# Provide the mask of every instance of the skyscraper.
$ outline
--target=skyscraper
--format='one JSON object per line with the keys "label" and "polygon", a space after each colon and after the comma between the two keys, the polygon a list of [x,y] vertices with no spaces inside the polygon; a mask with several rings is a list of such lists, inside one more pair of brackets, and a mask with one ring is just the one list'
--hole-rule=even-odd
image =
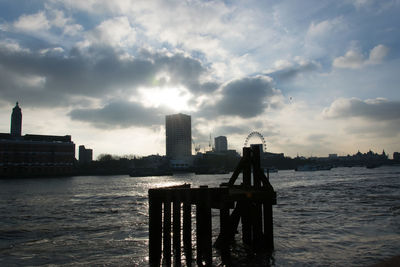
{"label": "skyscraper", "polygon": [[175,159],[182,159],[191,156],[191,120],[191,116],[179,113],[180,114],[166,115],[166,156]]}
{"label": "skyscraper", "polygon": [[93,154],[93,150],[91,149],[86,149],[84,145],[80,145],[79,148],[79,163],[88,163],[92,162]]}
{"label": "skyscraper", "polygon": [[219,136],[214,139],[215,145],[215,151],[218,152],[226,152],[228,148],[227,141],[227,140],[226,136]]}
{"label": "skyscraper", "polygon": [[13,109],[11,117],[11,128],[10,132],[12,136],[17,137],[21,136],[22,124],[22,114],[21,109],[18,104],[18,102],[16,102],[16,106]]}

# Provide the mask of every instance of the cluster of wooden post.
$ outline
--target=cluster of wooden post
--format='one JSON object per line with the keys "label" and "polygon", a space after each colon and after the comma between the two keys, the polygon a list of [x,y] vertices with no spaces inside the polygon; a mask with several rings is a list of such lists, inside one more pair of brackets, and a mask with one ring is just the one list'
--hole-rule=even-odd
{"label": "cluster of wooden post", "polygon": [[[197,252],[196,261],[199,266],[205,265],[210,266],[212,262],[212,220],[211,216],[212,200],[218,198],[219,188],[210,188],[206,187],[194,188],[190,188],[190,184],[186,184],[179,186],[154,189],[149,189],[149,260],[151,266],[160,266],[161,258],[164,265],[171,265],[171,232],[172,236],[173,262],[175,267],[181,265],[182,248],[181,245],[183,240],[183,253],[185,257],[186,264],[190,266],[192,262],[192,225],[191,216],[192,210],[191,206],[195,204],[196,210],[196,250]],[[171,202],[172,204],[172,217],[171,214]]]}
{"label": "cluster of wooden post", "polygon": [[[172,262],[171,257],[173,253],[173,262],[176,267],[181,265],[182,250],[181,245],[183,240],[183,252],[187,266],[192,266],[192,224],[191,220],[192,204],[196,209],[196,262],[198,266],[212,266],[212,223],[211,208],[220,209],[220,232],[215,245],[220,249],[223,262],[230,262],[229,246],[233,242],[240,220],[242,225],[242,242],[255,251],[260,250],[273,250],[273,228],[272,205],[276,204],[276,194],[260,166],[260,152],[258,147],[248,148],[244,147],[243,156],[228,183],[222,184],[217,188],[209,188],[205,186],[198,188],[191,188],[189,184],[173,187],[158,188],[149,190],[149,261],[151,266],[157,266],[161,264],[169,266]],[[234,185],[241,171],[243,175],[243,182],[239,185]],[[172,204],[172,223],[171,220],[171,202]],[[172,236],[172,252],[171,249],[171,232]]]}

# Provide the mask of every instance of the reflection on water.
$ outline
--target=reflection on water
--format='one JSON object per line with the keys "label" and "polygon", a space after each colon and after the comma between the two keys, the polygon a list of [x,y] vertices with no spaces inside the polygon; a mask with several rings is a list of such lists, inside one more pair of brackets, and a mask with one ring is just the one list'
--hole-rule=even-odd
{"label": "reflection on water", "polygon": [[[147,192],[149,188],[191,183],[193,188],[205,184],[216,186],[228,180],[229,175],[205,175],[181,174],[176,176],[135,178],[124,176],[59,178],[55,179],[9,180],[0,180],[0,266],[37,265],[55,264],[60,265],[133,265],[140,266],[147,265],[148,229],[148,213]],[[383,167],[370,170],[363,168],[340,168],[322,172],[306,172],[282,171],[271,174],[271,182],[278,194],[278,203],[274,208],[275,251],[272,258],[272,264],[277,266],[308,265],[342,266],[346,265],[361,266],[371,264],[396,254],[400,245],[400,167]],[[262,255],[251,258],[242,257],[243,249],[239,243],[234,249],[233,258],[238,265],[253,265],[266,264],[270,259]],[[216,217],[213,223],[213,238],[217,237],[218,221]],[[218,254],[215,250],[214,258],[218,262]],[[213,211],[214,216],[218,216],[218,211]]]}

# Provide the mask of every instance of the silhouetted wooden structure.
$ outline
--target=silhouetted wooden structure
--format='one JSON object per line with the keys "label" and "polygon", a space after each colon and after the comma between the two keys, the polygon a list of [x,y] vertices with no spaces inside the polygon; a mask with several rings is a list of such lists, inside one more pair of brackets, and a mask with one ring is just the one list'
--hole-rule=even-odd
{"label": "silhouetted wooden structure", "polygon": [[[189,184],[184,184],[179,186],[149,189],[149,261],[151,266],[168,265],[172,263],[171,255],[173,255],[173,262],[174,266],[181,266],[182,253],[185,257],[185,261],[188,266],[192,265],[193,256],[192,247],[192,206],[195,206],[196,216],[196,262],[198,266],[212,266],[212,222],[211,209],[220,209],[220,232],[215,244],[218,249],[220,249],[223,262],[228,263],[230,258],[229,250],[240,221],[242,226],[242,242],[254,251],[269,251],[274,249],[273,234],[273,220],[272,205],[276,204],[276,194],[260,166],[260,152],[259,147],[243,147],[243,156],[228,183],[223,183],[217,188],[210,188],[204,185],[197,188],[191,188]],[[243,182],[239,185],[234,185],[240,173],[243,173]],[[171,232],[172,234],[172,251],[171,248]],[[183,254],[181,246],[183,242]]]}

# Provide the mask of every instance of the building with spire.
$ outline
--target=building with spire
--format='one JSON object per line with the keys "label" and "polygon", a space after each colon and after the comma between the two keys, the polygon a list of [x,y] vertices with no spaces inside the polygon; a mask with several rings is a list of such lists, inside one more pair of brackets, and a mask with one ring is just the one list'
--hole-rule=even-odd
{"label": "building with spire", "polygon": [[13,137],[19,137],[21,136],[22,128],[22,114],[21,109],[18,104],[18,102],[16,102],[16,106],[13,109],[11,117],[11,121],[10,132]]}
{"label": "building with spire", "polygon": [[74,170],[75,158],[75,145],[72,141],[70,135],[60,136],[28,134],[22,136],[22,112],[17,101],[12,111],[10,133],[0,133],[0,177],[15,177],[22,176],[26,177],[35,176],[64,175],[72,174]]}

